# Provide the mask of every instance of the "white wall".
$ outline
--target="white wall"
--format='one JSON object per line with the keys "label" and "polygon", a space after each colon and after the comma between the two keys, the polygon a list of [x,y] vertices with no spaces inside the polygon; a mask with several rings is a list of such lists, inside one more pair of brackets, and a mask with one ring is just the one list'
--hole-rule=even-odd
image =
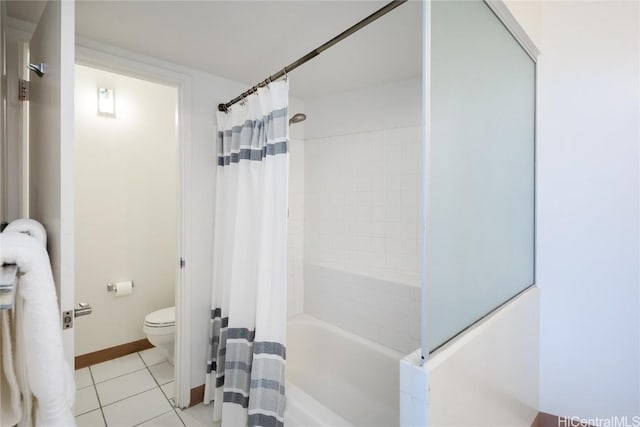
{"label": "white wall", "polygon": [[416,126],[421,124],[422,118],[421,78],[416,78],[407,80],[392,82],[381,86],[304,100],[308,119],[305,123],[304,135],[305,139],[312,139],[350,134]]}
{"label": "white wall", "polygon": [[506,5],[514,17],[521,26],[532,41],[540,49],[542,46],[542,16],[544,4],[545,2],[541,0],[505,0]]}
{"label": "white wall", "polygon": [[[158,84],[88,67],[76,65],[75,70],[75,249],[75,297],[77,302],[90,302],[94,310],[92,315],[78,319],[75,328],[75,354],[80,355],[145,338],[142,328],[144,317],[150,312],[174,305],[174,289],[178,252],[178,147],[176,121],[178,94],[177,88]],[[97,111],[97,92],[99,86],[115,90],[116,117],[101,116]],[[115,293],[106,291],[106,284],[131,279],[135,284],[133,295],[117,298]]]}
{"label": "white wall", "polygon": [[543,42],[538,71],[538,198],[537,227],[538,235],[537,282],[541,289],[541,410],[552,414],[585,418],[640,415],[640,350],[639,227],[639,175],[640,5],[636,2],[546,2],[543,9]]}

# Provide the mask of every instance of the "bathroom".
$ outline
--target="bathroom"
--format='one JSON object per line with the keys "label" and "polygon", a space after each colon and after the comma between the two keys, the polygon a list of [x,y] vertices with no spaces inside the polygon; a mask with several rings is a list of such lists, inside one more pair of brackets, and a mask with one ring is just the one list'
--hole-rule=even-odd
{"label": "bathroom", "polygon": [[[179,192],[178,154],[176,113],[178,88],[77,64],[75,68],[75,146],[74,155],[75,181],[75,298],[91,307],[91,313],[78,318],[75,328],[75,366],[78,386],[95,383],[99,392],[115,386],[106,380],[117,377],[120,371],[111,372],[109,363],[103,363],[121,356],[132,355],[124,360],[136,367],[148,366],[153,379],[168,390],[173,386],[173,343],[175,282],[178,278],[179,255],[178,238]],[[77,391],[76,406],[90,408],[98,403],[94,390],[82,388]],[[103,406],[120,398],[103,391],[100,399]],[[149,375],[138,375],[134,380],[139,383],[154,384]],[[137,354],[141,354],[143,365]]]}
{"label": "bathroom", "polygon": [[[203,132],[214,124],[197,110],[232,97],[245,86],[84,38],[83,32],[104,30],[109,16],[127,14],[106,3],[76,4],[77,41],[74,72],[74,170],[75,302],[89,305],[90,312],[75,319],[76,419],[78,425],[123,425],[143,423],[188,423],[190,414],[202,422],[210,420],[209,406],[202,405],[207,327],[211,285],[193,283],[194,277],[210,278],[214,205],[215,183],[211,161],[214,141]],[[289,336],[307,335],[298,327],[315,318],[347,332],[388,357],[390,383],[397,383],[399,358],[420,346],[420,275],[419,248],[420,153],[422,105],[421,3],[410,2],[288,76],[292,88],[288,114],[304,113],[303,119],[290,124],[286,311],[294,326]],[[187,296],[193,302],[187,314],[192,332],[173,350],[179,328],[175,309],[169,315],[166,310]],[[389,407],[379,410],[382,425],[395,422],[399,410],[398,385],[388,388]],[[359,54],[359,59],[340,71],[333,67],[391,32],[396,35],[378,49]],[[290,377],[299,375],[298,384],[287,383],[291,395],[309,380],[294,360],[290,362]],[[296,411],[292,398],[287,423],[305,425],[311,408]],[[169,346],[158,346],[151,333],[161,329],[173,338]],[[155,329],[148,324],[155,312],[167,315]],[[364,81],[357,78],[366,69],[377,69]],[[186,145],[186,136],[195,129],[201,134]],[[361,19],[362,10],[351,4],[353,18]],[[335,416],[334,422],[347,423],[342,416]],[[209,94],[199,93],[193,87],[208,89]],[[356,303],[361,293],[368,295],[361,303]],[[173,406],[192,409],[167,411]],[[385,316],[399,319],[390,325]],[[190,227],[202,233],[184,233]],[[327,415],[321,404],[317,413]]]}
{"label": "bathroom", "polygon": [[[382,1],[210,2],[3,2],[10,95],[18,86],[18,63],[37,65],[43,31],[59,29],[64,72],[29,76],[33,100],[7,104],[8,121],[22,124],[7,130],[15,142],[5,151],[11,165],[2,181],[16,184],[3,191],[3,218],[31,217],[42,222],[49,234],[51,260],[65,329],[62,333],[66,360],[75,367],[75,423],[80,426],[155,426],[286,425],[291,426],[530,425],[540,410],[542,348],[541,297],[536,281],[536,218],[538,39],[522,6],[513,2],[472,0],[463,2]],[[61,78],[60,107],[76,114],[61,114],[60,157],[46,159],[47,147],[38,140],[38,92],[47,75]],[[265,116],[280,139],[261,148],[232,139]],[[263,388],[253,396],[234,383],[251,365],[268,367],[246,384]],[[244,339],[257,351],[248,360],[230,359]],[[360,21],[365,24],[325,50],[322,45]],[[234,176],[250,166],[254,174]],[[61,167],[41,167],[44,159]],[[239,289],[237,282],[259,284]],[[56,214],[46,210],[53,198]]]}
{"label": "bathroom", "polygon": [[[215,278],[228,264],[215,258],[221,228],[228,228],[220,219],[229,202],[219,198],[215,129],[217,104],[231,100],[261,78],[248,67],[224,67],[233,45],[212,64],[225,79],[199,70],[194,58],[163,60],[158,45],[137,37],[136,15],[145,11],[139,3],[81,2],[76,4],[74,169],[75,302],[89,304],[94,312],[75,319],[76,404],[74,409],[77,425],[187,425],[196,421],[208,426],[216,419],[210,373],[210,317],[215,305]],[[400,360],[422,346],[423,226],[423,3],[405,2],[285,76],[289,89],[288,118],[302,112],[306,119],[289,123],[286,261],[286,299],[276,305],[288,318],[285,422],[289,425],[395,425],[400,419]],[[326,41],[385,5],[381,2],[237,3],[214,2],[194,3],[188,9],[176,2],[158,3],[152,26],[158,29],[182,12],[190,21],[209,16],[251,12],[251,16],[278,16],[288,11],[311,20],[318,12],[328,17],[340,9],[343,19],[330,19],[320,35],[312,32],[285,51],[272,52],[265,75],[297,59],[293,52],[305,52]],[[171,331],[174,348],[148,348],[154,340],[149,330]],[[158,328],[149,327],[150,314],[174,306],[173,318],[160,319]],[[354,369],[364,357],[370,361],[366,370]],[[218,111],[217,124],[227,117]]]}

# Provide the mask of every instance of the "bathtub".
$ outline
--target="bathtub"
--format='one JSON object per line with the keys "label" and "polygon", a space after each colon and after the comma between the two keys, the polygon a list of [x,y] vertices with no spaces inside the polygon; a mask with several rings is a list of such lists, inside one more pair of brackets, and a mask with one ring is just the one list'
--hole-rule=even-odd
{"label": "bathtub", "polygon": [[287,377],[285,425],[291,427],[331,426],[335,427],[358,426],[373,426],[390,427],[399,425],[399,363],[403,354],[338,328],[305,314],[300,314],[289,319],[287,342]]}

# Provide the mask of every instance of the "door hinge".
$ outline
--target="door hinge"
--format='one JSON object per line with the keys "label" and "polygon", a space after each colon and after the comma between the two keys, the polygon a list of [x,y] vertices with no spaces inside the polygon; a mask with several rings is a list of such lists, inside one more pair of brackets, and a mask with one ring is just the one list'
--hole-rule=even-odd
{"label": "door hinge", "polygon": [[180,267],[181,269],[185,267],[185,262],[184,258],[180,258],[180,263],[179,261]]}
{"label": "door hinge", "polygon": [[19,84],[18,99],[21,101],[28,101],[30,96],[30,85],[29,81],[28,81],[21,79],[19,80]]}

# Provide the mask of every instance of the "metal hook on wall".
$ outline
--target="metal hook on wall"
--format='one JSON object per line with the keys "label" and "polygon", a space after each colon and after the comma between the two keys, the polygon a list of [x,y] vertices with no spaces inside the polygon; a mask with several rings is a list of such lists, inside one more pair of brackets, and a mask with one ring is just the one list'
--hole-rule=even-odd
{"label": "metal hook on wall", "polygon": [[34,72],[35,72],[38,77],[42,77],[45,74],[46,70],[46,63],[44,62],[40,62],[40,64],[28,64],[28,69]]}

